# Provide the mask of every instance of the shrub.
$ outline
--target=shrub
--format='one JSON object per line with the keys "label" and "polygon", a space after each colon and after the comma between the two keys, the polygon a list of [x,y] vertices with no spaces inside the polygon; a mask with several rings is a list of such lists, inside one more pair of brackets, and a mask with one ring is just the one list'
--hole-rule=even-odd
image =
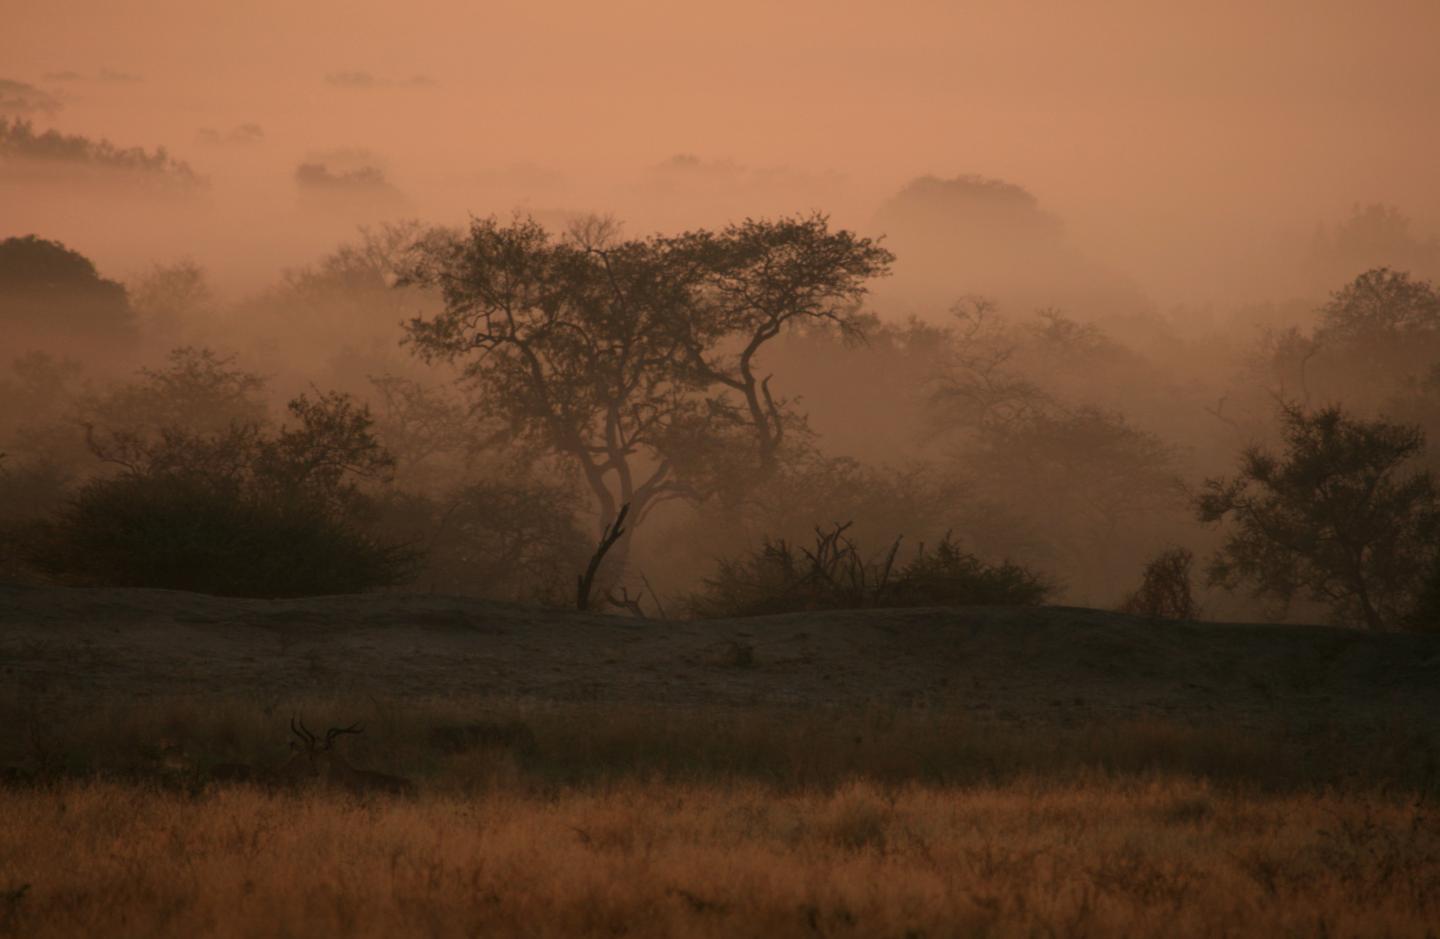
{"label": "shrub", "polygon": [[396,584],[410,576],[419,554],[401,545],[384,543],[366,532],[375,515],[375,499],[366,481],[387,481],[394,462],[372,434],[370,413],[343,395],[323,394],[314,399],[302,395],[289,404],[297,424],[268,431],[256,424],[234,423],[220,431],[197,431],[174,427],[89,434],[92,449],[109,463],[125,468],[121,475],[95,478],[83,486],[55,521],[33,531],[30,555],[47,573],[96,585],[177,589],[233,596],[292,596],[351,592]]}
{"label": "shrub", "polygon": [[44,568],[93,584],[173,589],[232,596],[293,596],[355,592],[400,583],[407,576],[415,557],[408,549],[379,543],[311,501],[264,497],[228,480],[201,475],[155,472],[96,480],[86,485],[38,547],[38,560]]}
{"label": "shrub", "polygon": [[1198,607],[1192,596],[1191,573],[1194,557],[1192,552],[1185,548],[1173,547],[1159,553],[1144,568],[1140,587],[1126,597],[1118,608],[1119,612],[1155,619],[1178,620],[1191,620],[1198,616]]}
{"label": "shrub", "polygon": [[1015,606],[1039,605],[1054,591],[1054,585],[1043,576],[1023,566],[1007,561],[996,565],[987,563],[961,550],[948,533],[929,554],[922,547],[916,557],[901,570],[894,591],[902,602],[889,605],[912,606],[1002,605]]}
{"label": "shrub", "polygon": [[987,605],[1034,605],[1043,602],[1055,588],[1042,575],[1010,562],[992,565],[962,551],[948,535],[928,554],[923,546],[912,560],[897,569],[898,538],[882,558],[865,559],[856,543],[845,535],[848,523],[827,532],[817,528],[814,548],[798,547],[786,541],[766,539],[757,551],[736,559],[721,559],[716,577],[704,581],[704,589],[688,598],[689,611],[698,618],[764,615],[811,610],[893,607]]}

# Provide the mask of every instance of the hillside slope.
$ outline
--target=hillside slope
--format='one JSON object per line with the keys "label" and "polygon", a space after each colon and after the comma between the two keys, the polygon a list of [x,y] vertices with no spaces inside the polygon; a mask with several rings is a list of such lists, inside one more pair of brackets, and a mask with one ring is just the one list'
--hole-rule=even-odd
{"label": "hillside slope", "polygon": [[1396,719],[1433,723],[1440,714],[1440,635],[1374,635],[1329,627],[1154,623],[1114,613],[1062,607],[880,610],[797,614],[741,620],[676,623],[527,609],[448,596],[387,594],[286,600],[239,600],[163,591],[0,586],[0,677],[19,694],[35,691],[71,696],[233,693],[258,696],[376,694],[403,697],[473,695],[553,701],[684,706],[932,707],[962,709],[979,719],[1075,721],[1153,715],[1190,722],[1284,723]]}

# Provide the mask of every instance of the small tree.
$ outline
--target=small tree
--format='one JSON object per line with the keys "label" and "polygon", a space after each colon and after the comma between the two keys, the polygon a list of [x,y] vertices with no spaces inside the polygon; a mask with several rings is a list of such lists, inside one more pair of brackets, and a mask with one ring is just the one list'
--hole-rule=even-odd
{"label": "small tree", "polygon": [[1287,605],[1299,594],[1327,605],[1338,622],[1358,622],[1376,630],[1402,625],[1429,564],[1440,523],[1440,502],[1431,473],[1406,468],[1423,450],[1423,434],[1414,426],[1351,417],[1335,406],[1311,412],[1287,404],[1281,414],[1285,453],[1278,457],[1255,446],[1244,451],[1236,478],[1210,478],[1195,503],[1201,521],[1214,523],[1232,519],[1235,528],[1209,566],[1210,582],[1232,588],[1248,583],[1254,596]]}
{"label": "small tree", "polygon": [[1198,608],[1193,597],[1191,583],[1191,570],[1194,559],[1193,551],[1173,546],[1162,551],[1146,564],[1139,588],[1127,596],[1119,608],[1119,612],[1142,616],[1154,620],[1192,620],[1198,615]]}

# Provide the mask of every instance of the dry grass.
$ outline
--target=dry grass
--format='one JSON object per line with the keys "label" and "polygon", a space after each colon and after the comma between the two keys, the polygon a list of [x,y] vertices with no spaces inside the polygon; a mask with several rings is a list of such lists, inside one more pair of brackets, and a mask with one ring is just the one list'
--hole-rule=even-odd
{"label": "dry grass", "polygon": [[[1440,915],[1440,821],[1435,742],[1425,726],[1248,728],[1150,720],[1073,726],[984,724],[952,711],[873,709],[861,711],[593,707],[453,698],[395,704],[372,698],[253,701],[216,694],[125,703],[61,697],[0,699],[0,858],[0,936],[445,936],[1115,936],[1432,936]],[[422,795],[359,801],[321,787],[295,792],[215,784],[209,769],[227,760],[274,767],[286,757],[292,708],[316,726],[364,720],[367,733],[345,740],[354,764],[413,777]],[[478,737],[435,731],[487,722]]]}
{"label": "dry grass", "polygon": [[[362,721],[366,733],[344,739],[344,752],[358,766],[409,776],[428,792],[469,792],[501,785],[539,790],[640,779],[710,784],[755,781],[780,790],[832,785],[858,778],[889,784],[992,785],[1030,776],[1059,781],[1105,775],[1165,774],[1270,792],[1309,791],[1326,786],[1398,789],[1440,796],[1440,740],[1427,722],[1248,726],[1148,718],[1074,724],[984,722],[956,710],[873,708],[863,710],[590,706],[451,697],[400,702],[364,697],[255,700],[217,694],[118,702],[111,698],[0,696],[0,768],[13,767],[42,782],[99,777],[192,786],[205,782],[208,767],[227,761],[274,767],[289,757],[289,717],[297,712],[316,728]],[[523,727],[534,745],[526,749],[504,741],[459,752],[437,740],[437,731],[478,723]]]}
{"label": "dry grass", "polygon": [[706,785],[634,781],[541,795],[502,787],[474,795],[360,802],[321,792],[298,796],[229,787],[195,797],[130,784],[70,782],[51,789],[0,791],[0,933],[33,936],[464,936],[500,934],[534,936],[1123,936],[1432,936],[1440,915],[1440,827],[1434,814],[1408,797],[1323,793],[1268,796],[1221,791],[1194,781],[1154,778],[967,788],[854,782],[829,789],[782,792],[757,784]]}

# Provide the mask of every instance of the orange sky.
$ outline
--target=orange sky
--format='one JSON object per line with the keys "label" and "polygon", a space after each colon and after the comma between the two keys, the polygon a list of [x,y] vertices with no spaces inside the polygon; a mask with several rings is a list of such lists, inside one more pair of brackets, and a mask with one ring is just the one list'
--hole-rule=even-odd
{"label": "orange sky", "polygon": [[[621,0],[604,3],[248,0],[237,5],[173,0],[1,0],[0,77],[37,84],[64,97],[55,126],[128,144],[164,145],[212,176],[280,179],[309,153],[345,146],[372,149],[426,215],[474,197],[446,187],[502,178],[510,194],[538,180],[534,204],[562,201],[671,224],[675,207],[646,203],[634,187],[646,168],[682,151],[749,167],[784,168],[770,182],[841,216],[864,219],[882,197],[916,174],[984,173],[1024,184],[1112,263],[1132,256],[1140,266],[1182,273],[1188,256],[1233,244],[1235,232],[1311,226],[1359,201],[1393,201],[1434,230],[1440,220],[1440,54],[1440,4],[1433,0],[1181,3],[1129,2],[735,2],[707,4]],[[246,121],[262,125],[266,142],[242,158],[196,145],[199,127],[226,130]],[[367,89],[336,85],[326,75],[367,71],[376,81]],[[98,80],[101,69],[140,77],[138,81]],[[725,210],[723,191],[698,215]],[[68,82],[46,77],[68,70],[88,77]],[[495,211],[496,206],[459,204],[454,211]]]}

